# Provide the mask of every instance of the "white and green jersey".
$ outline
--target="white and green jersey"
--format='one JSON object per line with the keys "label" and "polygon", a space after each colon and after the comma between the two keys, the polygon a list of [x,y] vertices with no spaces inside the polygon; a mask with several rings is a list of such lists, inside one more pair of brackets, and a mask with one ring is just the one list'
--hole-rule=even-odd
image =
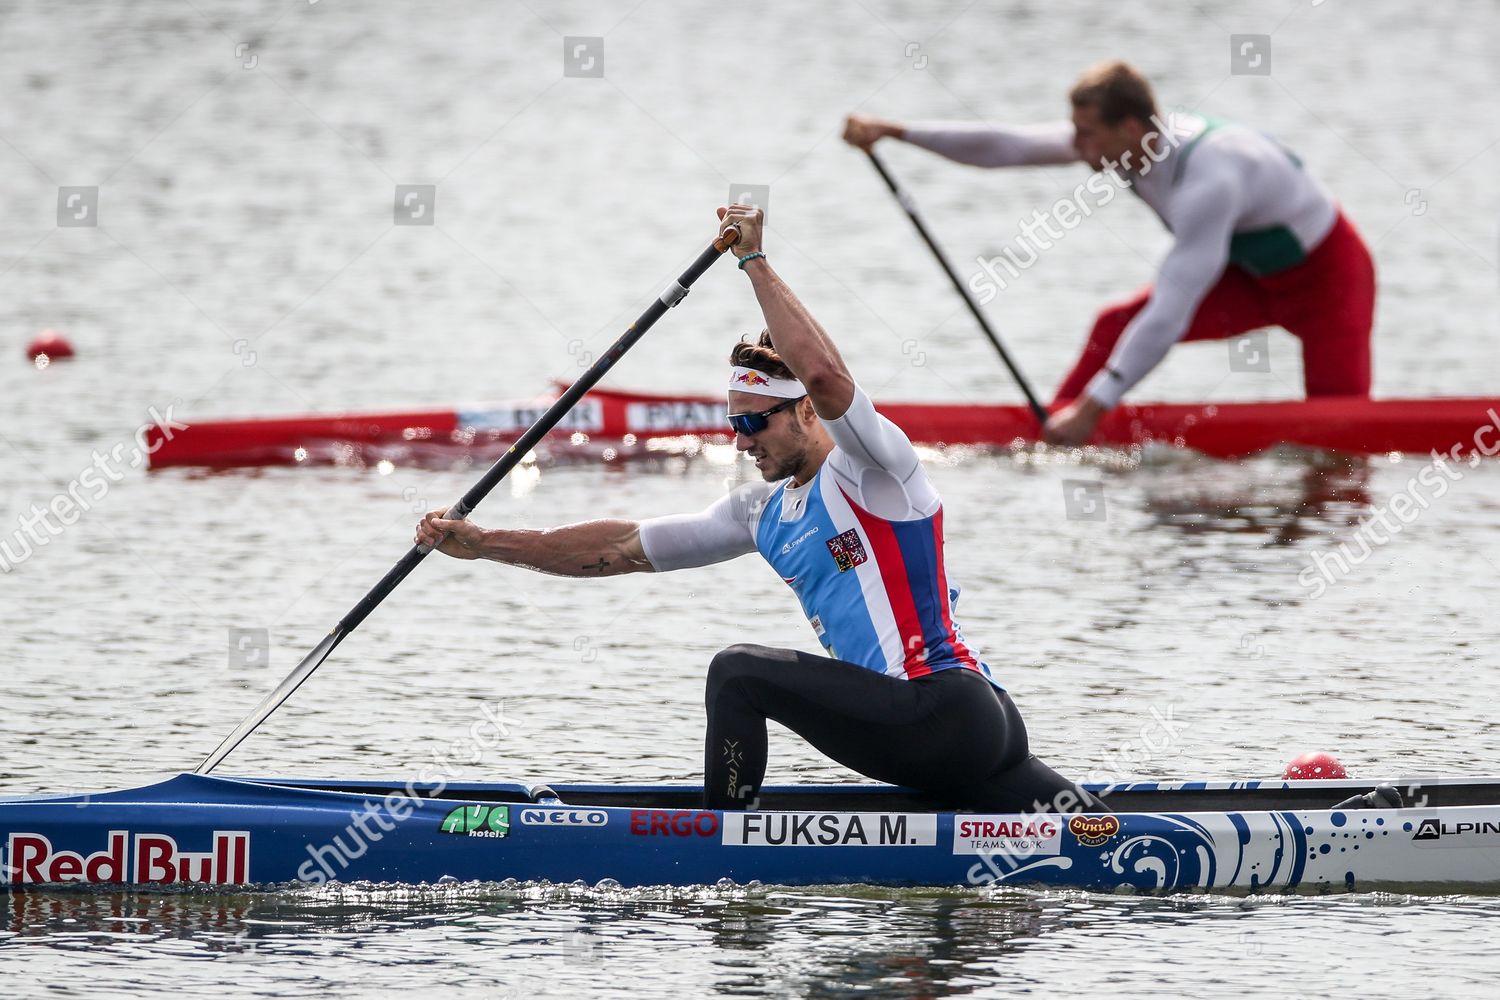
{"label": "white and green jersey", "polygon": [[[1161,159],[1145,162],[1120,175],[1175,236],[1175,244],[1161,265],[1148,305],[1131,321],[1106,366],[1088,386],[1087,394],[1110,408],[1163,359],[1168,350],[1185,334],[1200,303],[1231,262],[1254,275],[1269,275],[1299,264],[1330,233],[1339,212],[1328,191],[1303,169],[1300,161],[1271,137],[1252,129],[1194,114],[1178,113],[1166,117],[1167,136],[1151,143]],[[959,162],[988,167],[1058,164],[1080,161],[1071,121],[1022,127],[935,123],[907,127],[905,140]]]}

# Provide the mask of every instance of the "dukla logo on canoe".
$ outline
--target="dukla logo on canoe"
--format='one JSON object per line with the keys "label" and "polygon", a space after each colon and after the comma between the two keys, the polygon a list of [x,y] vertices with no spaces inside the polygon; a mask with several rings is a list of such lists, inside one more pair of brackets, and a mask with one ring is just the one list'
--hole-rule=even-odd
{"label": "dukla logo on canoe", "polygon": [[1099,847],[1120,831],[1120,821],[1113,815],[1093,816],[1075,815],[1068,821],[1068,829],[1077,839],[1080,844],[1087,847]]}
{"label": "dukla logo on canoe", "polygon": [[510,826],[509,805],[468,805],[455,808],[449,812],[440,825],[440,832],[475,837],[502,838],[508,835]]}

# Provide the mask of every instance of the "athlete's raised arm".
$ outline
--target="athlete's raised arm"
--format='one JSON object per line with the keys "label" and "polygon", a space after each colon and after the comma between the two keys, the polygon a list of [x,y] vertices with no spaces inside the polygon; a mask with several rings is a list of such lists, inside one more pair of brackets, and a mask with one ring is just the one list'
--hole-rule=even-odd
{"label": "athlete's raised arm", "polygon": [[751,280],[773,347],[790,370],[804,386],[818,416],[826,421],[844,416],[854,398],[854,381],[833,342],[792,291],[770,266],[762,250],[763,212],[741,204],[718,209],[722,231],[732,225],[738,225],[740,234],[732,249]]}

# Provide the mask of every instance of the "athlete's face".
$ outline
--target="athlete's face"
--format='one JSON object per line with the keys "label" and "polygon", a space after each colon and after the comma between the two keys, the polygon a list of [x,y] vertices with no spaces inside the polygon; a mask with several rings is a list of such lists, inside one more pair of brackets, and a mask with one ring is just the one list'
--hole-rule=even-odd
{"label": "athlete's face", "polygon": [[1111,125],[1105,123],[1096,109],[1090,106],[1073,107],[1072,119],[1075,129],[1074,144],[1082,160],[1095,170],[1104,170],[1115,164],[1122,164],[1128,167],[1141,157],[1141,144],[1146,131],[1143,123],[1132,117],[1127,117],[1117,124]]}
{"label": "athlete's face", "polygon": [[[765,481],[775,482],[795,475],[807,462],[812,441],[809,437],[809,424],[816,419],[809,400],[804,399],[796,404],[770,416],[766,428],[753,435],[735,434],[736,450],[749,454]],[[761,413],[785,401],[780,398],[731,390],[728,395],[728,413]]]}

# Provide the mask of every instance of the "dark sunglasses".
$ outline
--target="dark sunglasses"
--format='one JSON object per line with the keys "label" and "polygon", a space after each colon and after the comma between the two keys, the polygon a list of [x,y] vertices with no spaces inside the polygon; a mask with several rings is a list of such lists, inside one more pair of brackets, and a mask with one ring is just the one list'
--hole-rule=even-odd
{"label": "dark sunglasses", "polygon": [[735,432],[748,436],[752,436],[764,430],[768,426],[770,417],[776,413],[793,406],[806,396],[786,400],[764,411],[728,415],[728,420],[731,427]]}

